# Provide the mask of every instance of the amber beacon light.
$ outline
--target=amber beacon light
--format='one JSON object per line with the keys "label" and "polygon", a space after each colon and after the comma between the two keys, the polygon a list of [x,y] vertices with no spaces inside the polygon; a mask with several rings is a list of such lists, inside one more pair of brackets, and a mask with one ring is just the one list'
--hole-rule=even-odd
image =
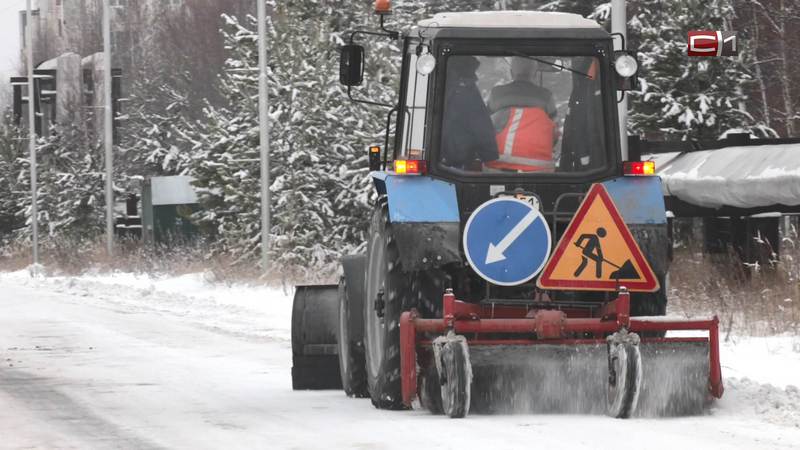
{"label": "amber beacon light", "polygon": [[391,4],[391,0],[375,0],[375,13],[381,15],[387,15],[392,13]]}

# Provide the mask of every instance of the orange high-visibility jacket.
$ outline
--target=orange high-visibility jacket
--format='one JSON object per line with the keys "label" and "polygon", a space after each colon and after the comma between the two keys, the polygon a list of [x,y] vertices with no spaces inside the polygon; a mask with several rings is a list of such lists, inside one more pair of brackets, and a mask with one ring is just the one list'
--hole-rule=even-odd
{"label": "orange high-visibility jacket", "polygon": [[555,167],[552,152],[557,137],[553,134],[557,129],[554,119],[556,115],[556,109],[552,94],[549,90],[525,80],[515,80],[505,85],[497,86],[492,90],[489,101],[496,133],[496,141],[498,145],[499,159],[485,166],[489,168],[527,172],[538,171],[554,171]]}
{"label": "orange high-visibility jacket", "polygon": [[554,130],[555,124],[543,108],[530,106],[528,107],[510,107],[508,119],[504,127],[496,136],[499,155],[497,160],[486,163],[486,166],[495,169],[515,170],[528,172],[537,171],[553,171],[555,167],[553,159]]}

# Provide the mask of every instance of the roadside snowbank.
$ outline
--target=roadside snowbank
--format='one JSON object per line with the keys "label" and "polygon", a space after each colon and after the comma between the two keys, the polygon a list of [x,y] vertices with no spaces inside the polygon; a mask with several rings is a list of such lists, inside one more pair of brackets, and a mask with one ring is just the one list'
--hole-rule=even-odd
{"label": "roadside snowbank", "polygon": [[120,305],[135,310],[153,310],[181,317],[189,321],[225,332],[254,337],[266,337],[279,340],[290,341],[290,330],[293,289],[284,290],[274,287],[235,284],[227,285],[213,282],[208,274],[196,273],[173,277],[159,277],[130,273],[88,274],[77,277],[57,276],[32,279],[26,270],[7,273],[0,273],[0,285],[7,282],[34,287],[47,286],[58,292],[71,294],[87,302],[104,303],[109,306]]}

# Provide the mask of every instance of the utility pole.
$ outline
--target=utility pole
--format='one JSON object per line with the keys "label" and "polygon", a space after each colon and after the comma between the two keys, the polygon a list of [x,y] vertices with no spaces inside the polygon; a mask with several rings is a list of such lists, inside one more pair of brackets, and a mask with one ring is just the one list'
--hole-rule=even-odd
{"label": "utility pole", "polygon": [[[612,6],[611,17],[612,33],[620,33],[627,43],[627,37],[626,0],[612,0],[611,5]],[[623,93],[623,99],[618,105],[618,110],[621,150],[621,155],[623,160],[628,160],[628,140],[627,133],[628,111],[628,96]]]}
{"label": "utility pole", "polygon": [[38,238],[38,211],[36,143],[35,118],[35,93],[33,67],[34,63],[33,56],[33,30],[31,4],[31,0],[26,0],[26,31],[28,94],[28,119],[30,166],[31,192],[32,201],[31,206],[32,246],[32,261],[34,265],[39,265]]}
{"label": "utility pole", "polygon": [[105,190],[106,214],[107,253],[110,257],[113,253],[114,233],[113,215],[114,207],[113,180],[113,114],[111,88],[112,80],[111,72],[112,68],[111,53],[111,37],[110,16],[111,12],[109,0],[103,0],[103,16],[104,64],[103,79],[105,107],[104,108],[104,134],[106,177]]}
{"label": "utility pole", "polygon": [[270,128],[268,111],[267,66],[266,25],[266,9],[265,0],[256,0],[258,4],[257,13],[258,19],[259,81],[259,114],[260,136],[260,161],[261,183],[261,234],[262,270],[266,273],[269,267],[270,217],[270,197],[269,186],[270,182],[269,165],[269,132]]}

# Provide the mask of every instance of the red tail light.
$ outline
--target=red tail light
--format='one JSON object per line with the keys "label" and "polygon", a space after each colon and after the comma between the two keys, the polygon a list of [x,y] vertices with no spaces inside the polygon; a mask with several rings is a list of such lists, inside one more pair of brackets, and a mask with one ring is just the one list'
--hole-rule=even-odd
{"label": "red tail light", "polygon": [[424,174],[426,173],[426,162],[423,160],[394,160],[394,172],[401,175]]}
{"label": "red tail light", "polygon": [[643,161],[639,162],[623,162],[623,171],[624,175],[629,176],[651,176],[655,175],[655,161]]}

